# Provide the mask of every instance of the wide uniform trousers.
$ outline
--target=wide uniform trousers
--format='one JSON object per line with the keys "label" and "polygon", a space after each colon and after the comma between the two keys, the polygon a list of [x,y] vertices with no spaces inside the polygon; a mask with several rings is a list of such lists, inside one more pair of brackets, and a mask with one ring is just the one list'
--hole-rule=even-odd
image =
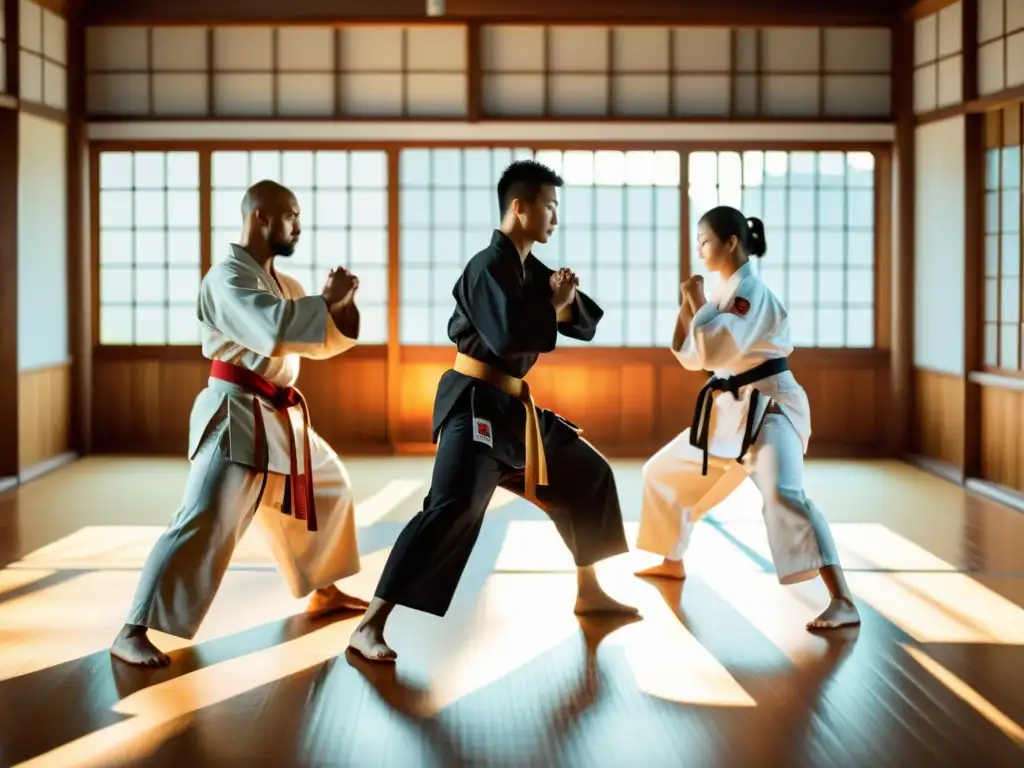
{"label": "wide uniform trousers", "polygon": [[[451,411],[441,430],[430,487],[423,509],[403,528],[389,556],[375,594],[383,600],[439,616],[446,614],[482,527],[485,512],[498,485],[522,497],[524,490],[522,469],[508,460],[521,454],[521,431],[502,423],[493,424],[493,447],[474,438],[474,410],[470,391]],[[615,480],[607,459],[550,412],[539,408],[550,484],[538,487],[538,506],[549,515],[579,568],[628,551]]]}
{"label": "wide uniform trousers", "polygon": [[360,565],[351,484],[345,467],[330,447],[311,430],[312,464],[318,531],[307,531],[306,522],[281,512],[287,476],[268,472],[264,488],[264,473],[227,459],[227,421],[211,429],[192,462],[183,498],[167,529],[158,539],[145,564],[127,620],[128,624],[139,625],[187,639],[194,637],[217,592],[237,544],[255,517],[290,592],[298,599],[358,572]]}
{"label": "wide uniform trousers", "polygon": [[707,476],[701,474],[702,453],[689,442],[690,430],[686,430],[655,454],[643,467],[643,494],[637,548],[680,561],[689,545],[694,527],[703,515],[727,497],[749,473],[763,498],[763,513],[773,562],[779,583],[792,584],[816,577],[822,567],[840,565],[836,546],[827,521],[805,493],[803,485],[803,447],[797,431],[784,414],[767,413],[759,437],[748,453],[744,464],[711,457]]}

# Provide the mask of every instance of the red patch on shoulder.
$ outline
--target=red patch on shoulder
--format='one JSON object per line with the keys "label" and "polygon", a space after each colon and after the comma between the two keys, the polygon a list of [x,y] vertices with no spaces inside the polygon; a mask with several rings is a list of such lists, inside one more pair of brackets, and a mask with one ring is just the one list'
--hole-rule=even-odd
{"label": "red patch on shoulder", "polygon": [[740,297],[736,297],[733,303],[733,309],[734,313],[741,316],[745,316],[750,310],[750,303],[747,299]]}

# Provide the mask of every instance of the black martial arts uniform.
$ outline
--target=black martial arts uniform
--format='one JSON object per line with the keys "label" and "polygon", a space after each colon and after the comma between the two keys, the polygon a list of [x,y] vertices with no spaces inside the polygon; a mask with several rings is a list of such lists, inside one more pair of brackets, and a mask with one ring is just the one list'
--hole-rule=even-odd
{"label": "black martial arts uniform", "polygon": [[[433,412],[433,440],[439,442],[430,487],[422,510],[404,528],[393,547],[376,590],[376,597],[442,617],[447,611],[480,530],[486,509],[498,485],[523,497],[525,407],[523,402],[476,378],[449,369],[440,379]],[[550,270],[530,254],[524,262],[508,236],[495,230],[490,246],[470,259],[453,291],[456,307],[447,330],[458,351],[517,379],[525,376],[542,353],[555,349],[557,333],[589,342],[604,311],[577,289],[571,320],[559,323],[551,303]],[[536,408],[548,467],[548,485],[537,486],[537,504],[551,517],[579,567],[628,551],[613,472],[604,457],[578,435],[575,426],[548,410]]]}

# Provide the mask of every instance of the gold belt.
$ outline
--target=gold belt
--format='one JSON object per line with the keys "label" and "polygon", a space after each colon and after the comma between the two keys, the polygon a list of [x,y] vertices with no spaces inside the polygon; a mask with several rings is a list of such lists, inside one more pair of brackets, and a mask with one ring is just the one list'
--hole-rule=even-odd
{"label": "gold belt", "polygon": [[538,485],[548,486],[547,470],[543,442],[535,406],[528,384],[523,380],[495,370],[487,364],[458,352],[452,370],[487,383],[502,392],[522,402],[526,409],[526,420],[524,437],[525,449],[525,496],[529,501],[537,502],[536,489]]}

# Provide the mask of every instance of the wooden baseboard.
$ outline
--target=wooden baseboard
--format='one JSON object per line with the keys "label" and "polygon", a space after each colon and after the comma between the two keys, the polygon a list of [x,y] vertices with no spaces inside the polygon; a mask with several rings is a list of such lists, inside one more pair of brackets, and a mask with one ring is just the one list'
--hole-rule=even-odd
{"label": "wooden baseboard", "polygon": [[22,484],[30,482],[65,466],[77,460],[80,456],[75,452],[65,452],[44,461],[38,463],[22,471],[19,476],[18,483]]}
{"label": "wooden baseboard", "polygon": [[930,457],[916,454],[904,457],[905,462],[931,474],[958,485],[963,485],[964,478],[960,469],[952,464]]}
{"label": "wooden baseboard", "polygon": [[909,455],[903,458],[909,464],[950,482],[963,487],[967,491],[1004,505],[1019,512],[1024,513],[1024,493],[1000,484],[976,478],[964,478],[960,469],[950,464],[930,457],[918,455]]}
{"label": "wooden baseboard", "polygon": [[1019,512],[1024,513],[1024,493],[993,482],[979,479],[971,478],[966,481],[965,486],[967,490],[1004,505]]}
{"label": "wooden baseboard", "polygon": [[0,494],[16,489],[21,485],[28,483],[54,471],[70,464],[80,458],[77,452],[65,452],[34,465],[21,472],[19,476],[12,476],[0,478]]}

